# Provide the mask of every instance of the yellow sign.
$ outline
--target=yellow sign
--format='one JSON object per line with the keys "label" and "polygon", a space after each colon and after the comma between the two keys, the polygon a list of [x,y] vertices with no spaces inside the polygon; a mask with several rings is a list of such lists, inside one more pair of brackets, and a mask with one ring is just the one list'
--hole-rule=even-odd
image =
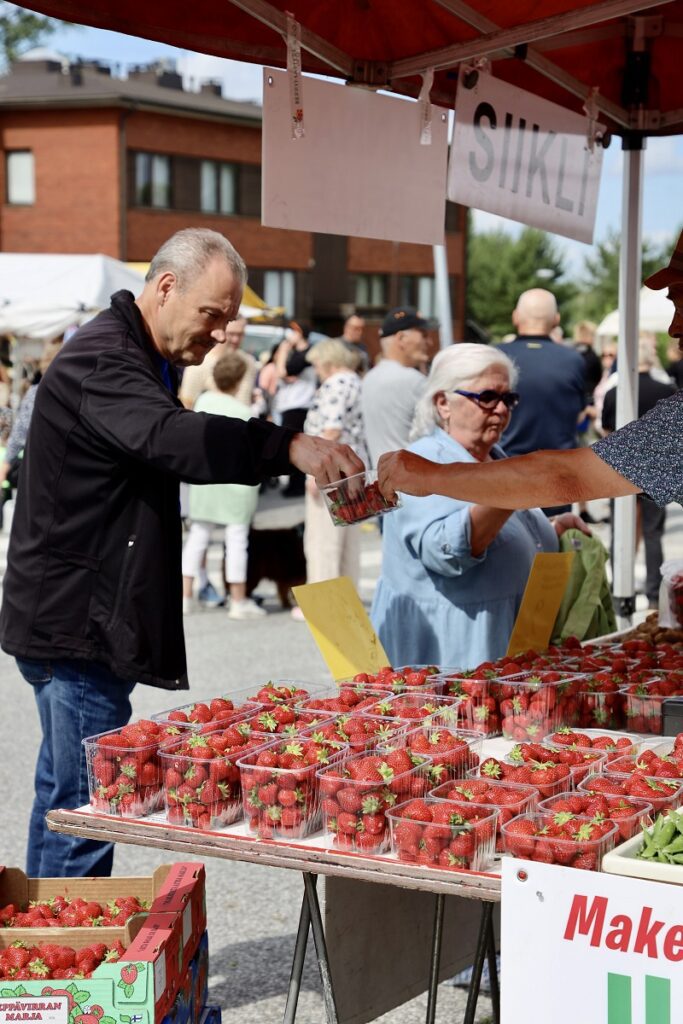
{"label": "yellow sign", "polygon": [[570,551],[559,553],[536,553],[526,586],[523,598],[507,649],[507,655],[512,656],[528,649],[544,650],[548,646],[554,625],[571,572],[575,552]]}
{"label": "yellow sign", "polygon": [[352,582],[347,576],[292,588],[293,592],[322,655],[336,681],[351,677],[361,672],[376,672],[382,667],[389,664],[389,660],[373,628],[366,611]]}

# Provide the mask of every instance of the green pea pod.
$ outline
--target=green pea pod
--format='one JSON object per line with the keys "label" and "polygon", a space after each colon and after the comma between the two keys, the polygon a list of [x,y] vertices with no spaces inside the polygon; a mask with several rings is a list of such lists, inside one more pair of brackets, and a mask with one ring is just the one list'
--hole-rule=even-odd
{"label": "green pea pod", "polygon": [[672,841],[677,832],[677,830],[675,822],[671,820],[666,820],[662,826],[656,839],[656,846],[661,850],[668,846]]}
{"label": "green pea pod", "polygon": [[638,854],[639,857],[646,859],[651,859],[655,857],[657,852],[657,848],[649,832],[645,828],[643,831],[643,846]]}
{"label": "green pea pod", "polygon": [[683,853],[683,836],[679,835],[668,844],[662,848],[662,852],[666,852],[668,854],[676,854]]}
{"label": "green pea pod", "polygon": [[681,853],[672,855],[671,860],[672,863],[679,865],[683,864],[683,853]]}

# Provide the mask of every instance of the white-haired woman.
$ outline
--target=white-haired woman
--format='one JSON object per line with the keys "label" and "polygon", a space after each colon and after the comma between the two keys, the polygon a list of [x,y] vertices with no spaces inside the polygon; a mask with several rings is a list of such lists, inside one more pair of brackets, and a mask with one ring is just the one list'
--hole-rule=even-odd
{"label": "white-haired woman", "polygon": [[[574,514],[564,514],[551,523],[539,509],[513,512],[439,496],[403,497],[403,506],[384,519],[382,571],[372,606],[372,620],[392,664],[429,663],[469,668],[505,654],[535,553],[558,551],[558,536],[568,527],[586,528]],[[506,457],[498,443],[519,400],[515,390],[517,368],[499,348],[462,342],[443,351],[434,359],[424,395],[417,406],[409,450],[437,463],[485,462]]]}
{"label": "white-haired woman", "polygon": [[[304,424],[304,433],[349,444],[366,465],[368,459],[360,403],[360,378],[355,371],[358,361],[356,352],[351,352],[339,338],[320,341],[307,352],[307,360],[315,367],[320,383]],[[360,525],[353,525],[340,529],[334,526],[313,477],[308,477],[306,485],[304,546],[307,566],[307,582],[317,582],[342,575],[348,576],[357,583],[360,572]],[[300,618],[299,609],[295,608],[292,613],[295,618]]]}

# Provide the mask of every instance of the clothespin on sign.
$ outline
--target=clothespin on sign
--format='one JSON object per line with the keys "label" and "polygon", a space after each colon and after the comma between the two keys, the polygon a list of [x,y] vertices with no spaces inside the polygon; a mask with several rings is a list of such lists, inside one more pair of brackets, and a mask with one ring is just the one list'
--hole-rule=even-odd
{"label": "clothespin on sign", "polygon": [[301,32],[299,24],[291,13],[286,12],[287,41],[287,69],[289,81],[292,139],[297,140],[305,137],[301,61]]}
{"label": "clothespin on sign", "polygon": [[434,74],[434,68],[429,68],[424,72],[422,85],[419,96],[420,116],[421,129],[420,136],[420,145],[432,145],[432,105],[430,99],[430,92],[433,84]]}
{"label": "clothespin on sign", "polygon": [[596,144],[600,145],[604,148],[608,147],[611,140],[611,136],[610,132],[606,131],[603,125],[598,124],[599,109],[597,103],[598,87],[592,87],[583,105],[583,110],[588,118],[587,135],[587,149],[593,154]]}
{"label": "clothespin on sign", "polygon": [[487,74],[491,74],[491,65],[488,57],[481,57],[474,61],[463,65],[459,72],[459,80],[465,88],[470,89],[474,88],[477,84],[480,73]]}

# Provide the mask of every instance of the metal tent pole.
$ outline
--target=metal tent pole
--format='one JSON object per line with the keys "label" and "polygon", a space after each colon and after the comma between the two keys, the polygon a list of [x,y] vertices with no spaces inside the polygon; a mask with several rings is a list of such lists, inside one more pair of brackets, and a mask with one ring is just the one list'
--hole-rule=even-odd
{"label": "metal tent pole", "polygon": [[446,247],[442,245],[434,245],[433,250],[433,258],[435,278],[436,307],[440,324],[440,348],[446,348],[453,344],[452,315],[450,297]]}
{"label": "metal tent pole", "polygon": [[[641,247],[644,138],[634,133],[623,137],[624,161],[622,202],[622,239],[619,270],[619,332],[617,356],[618,375],[616,409],[616,429],[637,418],[638,392],[638,342],[639,300],[641,284]],[[630,627],[635,606],[635,590],[634,575],[636,500],[634,495],[615,500],[613,530],[614,543],[613,590],[618,629]]]}

